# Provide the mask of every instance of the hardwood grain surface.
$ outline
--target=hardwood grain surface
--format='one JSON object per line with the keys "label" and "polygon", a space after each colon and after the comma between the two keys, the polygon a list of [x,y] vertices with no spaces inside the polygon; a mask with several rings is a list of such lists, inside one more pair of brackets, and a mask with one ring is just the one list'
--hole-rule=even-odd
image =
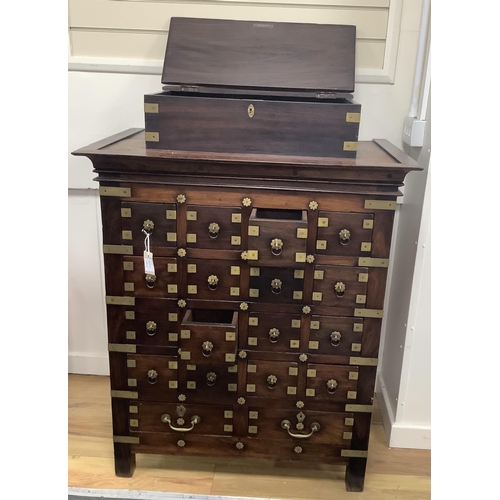
{"label": "hardwood grain surface", "polygon": [[423,500],[430,499],[431,484],[430,451],[424,450],[391,449],[387,446],[377,404],[373,416],[364,493],[345,492],[344,467],[340,466],[309,463],[291,463],[262,460],[182,457],[138,454],[136,472],[132,478],[119,478],[114,473],[109,377],[99,376],[69,375],[68,384],[68,487],[137,490],[213,495],[250,496],[261,498],[320,500],[334,499],[339,500],[385,500],[400,499]]}

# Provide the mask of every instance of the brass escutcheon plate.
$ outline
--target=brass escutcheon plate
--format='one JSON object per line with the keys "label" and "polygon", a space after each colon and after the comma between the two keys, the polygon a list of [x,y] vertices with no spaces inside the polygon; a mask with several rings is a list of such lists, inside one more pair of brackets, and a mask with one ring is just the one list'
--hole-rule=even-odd
{"label": "brass escutcheon plate", "polygon": [[253,105],[254,104],[250,104],[248,107],[248,115],[251,119],[253,117],[255,113],[255,109]]}

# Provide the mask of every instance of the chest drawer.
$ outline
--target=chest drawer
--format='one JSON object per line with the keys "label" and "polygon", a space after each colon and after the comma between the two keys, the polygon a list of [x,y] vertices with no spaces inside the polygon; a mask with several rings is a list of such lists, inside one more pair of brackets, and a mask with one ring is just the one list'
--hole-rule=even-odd
{"label": "chest drawer", "polygon": [[176,301],[168,299],[149,299],[135,298],[135,305],[125,312],[125,338],[123,342],[145,345],[170,346],[175,347],[179,345],[178,332],[179,315]]}
{"label": "chest drawer", "polygon": [[358,374],[358,367],[354,366],[332,365],[308,363],[306,375],[306,388],[305,395],[307,400],[321,401],[327,403],[346,403],[353,402],[357,396]]}
{"label": "chest drawer", "polygon": [[268,398],[292,399],[297,395],[298,379],[298,363],[294,362],[254,360],[250,360],[247,365],[246,387],[245,389],[248,396],[254,396]]}
{"label": "chest drawer", "polygon": [[316,245],[316,254],[323,255],[351,256],[354,255],[367,256],[371,255],[372,236],[373,228],[373,214],[330,212],[320,211],[318,218],[318,225]]}
{"label": "chest drawer", "polygon": [[187,246],[195,248],[215,249],[230,250],[228,249],[239,250],[241,247],[241,207],[231,207],[197,206],[187,205]]}
{"label": "chest drawer", "polygon": [[313,315],[311,319],[309,339],[309,352],[313,353],[334,355],[351,356],[355,353],[361,351],[361,341],[363,329],[363,320],[356,318],[347,318],[331,316],[319,316]]}
{"label": "chest drawer", "polygon": [[177,355],[149,355],[127,354],[127,375],[128,386],[130,390],[138,392],[139,399],[154,401],[177,401],[177,391],[179,384],[179,361]]}
{"label": "chest drawer", "polygon": [[192,259],[187,260],[187,290],[188,298],[215,300],[238,300],[241,294],[240,285],[240,270],[239,261]]}
{"label": "chest drawer", "polygon": [[352,436],[352,429],[353,413],[338,413],[293,409],[249,407],[248,416],[248,435],[256,438],[273,440],[282,439],[290,443],[296,440],[307,444],[312,443],[349,444]]}
{"label": "chest drawer", "polygon": [[132,245],[136,254],[142,254],[145,248],[145,236],[144,230],[149,234],[150,246],[152,253],[159,247],[172,247],[176,246],[177,236],[177,224],[176,220],[177,214],[175,204],[165,204],[130,202],[122,202],[121,207],[122,235],[122,245]]}
{"label": "chest drawer", "polygon": [[308,227],[307,215],[306,211],[296,210],[264,209],[253,209],[249,219],[248,234],[248,248],[258,252],[258,263],[267,266],[288,266],[293,265],[297,262],[305,262]]}
{"label": "chest drawer", "polygon": [[300,345],[300,332],[301,318],[300,314],[277,314],[255,313],[253,312],[249,314],[248,325],[247,350],[278,352],[298,352]]}
{"label": "chest drawer", "polygon": [[304,270],[285,267],[250,267],[249,292],[250,301],[274,303],[292,303],[301,304],[303,296]]}
{"label": "chest drawer", "polygon": [[315,268],[312,299],[314,303],[325,305],[337,308],[347,308],[351,309],[362,306],[366,301],[368,274],[368,268],[356,267],[320,265],[316,265]]}
{"label": "chest drawer", "polygon": [[177,297],[178,292],[177,275],[177,260],[174,258],[154,257],[155,276],[146,275],[144,265],[144,260],[142,256],[123,256],[124,294],[129,296],[152,297],[169,297],[173,298]]}
{"label": "chest drawer", "polygon": [[233,412],[231,406],[213,405],[208,406],[183,403],[168,403],[138,402],[131,405],[130,426],[131,430],[142,432],[162,432],[175,434],[182,438],[183,436],[204,434],[209,435],[231,435],[233,431]]}
{"label": "chest drawer", "polygon": [[216,310],[188,309],[185,314],[181,324],[180,333],[181,358],[195,364],[203,362],[217,363],[234,362],[238,343],[238,313],[234,311]]}
{"label": "chest drawer", "polygon": [[180,390],[186,397],[186,402],[212,404],[215,402],[223,402],[234,403],[237,397],[238,371],[238,366],[235,364],[217,364],[205,362],[206,363],[193,364],[186,362],[181,365],[181,370],[184,374],[185,381],[181,385]]}

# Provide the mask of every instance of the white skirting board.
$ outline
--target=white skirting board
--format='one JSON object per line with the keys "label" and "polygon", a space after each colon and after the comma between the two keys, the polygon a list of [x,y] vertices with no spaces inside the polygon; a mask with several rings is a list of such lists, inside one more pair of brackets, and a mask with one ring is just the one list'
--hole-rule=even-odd
{"label": "white skirting board", "polygon": [[88,489],[80,488],[76,488],[68,487],[68,500],[84,500],[112,499],[121,500],[274,500],[270,498],[243,497],[202,495],[158,492],[134,490]]}
{"label": "white skirting board", "polygon": [[377,376],[376,389],[377,399],[380,409],[387,441],[389,448],[419,449],[431,450],[431,426],[414,423],[407,423],[397,422],[383,380],[382,374],[380,372]]}
{"label": "white skirting board", "polygon": [[93,353],[69,352],[68,357],[68,374],[95,375],[100,375],[109,376],[109,362],[107,354]]}

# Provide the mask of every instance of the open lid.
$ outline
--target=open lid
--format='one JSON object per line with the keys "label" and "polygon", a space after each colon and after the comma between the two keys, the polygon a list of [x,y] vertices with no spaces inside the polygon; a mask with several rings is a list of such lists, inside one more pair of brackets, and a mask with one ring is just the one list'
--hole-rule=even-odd
{"label": "open lid", "polygon": [[291,23],[242,21],[173,17],[171,20],[161,83],[172,85],[216,86],[226,88],[340,92],[354,92],[356,26]]}

